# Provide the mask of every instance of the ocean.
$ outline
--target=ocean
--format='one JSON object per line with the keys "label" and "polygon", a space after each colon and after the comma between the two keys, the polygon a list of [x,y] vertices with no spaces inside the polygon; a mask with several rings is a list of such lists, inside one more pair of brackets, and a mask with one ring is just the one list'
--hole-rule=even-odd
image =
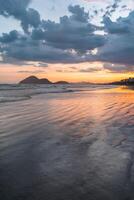
{"label": "ocean", "polygon": [[71,85],[0,85],[0,200],[89,200],[134,200],[134,104],[134,91],[132,88],[100,85],[69,84]]}

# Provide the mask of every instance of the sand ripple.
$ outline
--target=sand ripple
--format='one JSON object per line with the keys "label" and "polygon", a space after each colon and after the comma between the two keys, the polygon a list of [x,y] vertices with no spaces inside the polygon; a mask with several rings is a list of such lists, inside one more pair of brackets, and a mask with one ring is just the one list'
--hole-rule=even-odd
{"label": "sand ripple", "polygon": [[0,195],[0,199],[7,200],[70,200],[127,200],[134,199],[134,194],[133,190],[134,186],[134,93],[126,93],[80,92],[75,93],[38,95],[27,101],[24,101],[12,103],[0,104]]}

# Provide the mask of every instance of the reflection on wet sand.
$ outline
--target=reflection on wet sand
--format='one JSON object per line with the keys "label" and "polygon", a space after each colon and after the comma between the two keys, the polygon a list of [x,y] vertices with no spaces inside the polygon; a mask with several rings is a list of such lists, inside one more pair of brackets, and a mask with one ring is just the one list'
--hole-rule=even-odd
{"label": "reflection on wet sand", "polygon": [[134,199],[134,134],[134,91],[127,89],[116,89],[96,91],[89,91],[73,93],[59,94],[49,94],[36,96],[30,100],[12,103],[1,104],[0,107],[0,164],[0,199],[7,200],[16,200],[20,199],[31,200],[84,200],[88,199],[93,200],[127,200]]}

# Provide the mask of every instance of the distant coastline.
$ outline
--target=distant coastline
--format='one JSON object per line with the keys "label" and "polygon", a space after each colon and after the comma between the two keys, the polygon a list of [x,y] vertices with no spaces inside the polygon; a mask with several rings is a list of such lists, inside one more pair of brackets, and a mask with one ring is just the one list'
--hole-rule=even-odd
{"label": "distant coastline", "polygon": [[69,82],[64,81],[52,82],[45,78],[41,79],[40,79],[35,76],[31,76],[29,77],[28,77],[25,79],[19,82],[19,84],[69,84]]}
{"label": "distant coastline", "polygon": [[122,81],[118,81],[110,83],[108,84],[112,85],[116,85],[129,86],[134,86],[134,78],[133,78],[129,77],[131,78],[120,80]]}
{"label": "distant coastline", "polygon": [[[40,79],[35,76],[30,76],[28,77],[18,83],[21,84],[72,84],[69,82],[65,81],[61,81],[53,82],[49,80],[46,78],[44,78]],[[131,78],[120,80],[122,81],[118,81],[107,83],[98,83],[98,85],[115,85],[134,86],[134,78],[129,77]],[[96,83],[86,82],[82,82],[84,85],[84,83],[87,84],[94,84]]]}

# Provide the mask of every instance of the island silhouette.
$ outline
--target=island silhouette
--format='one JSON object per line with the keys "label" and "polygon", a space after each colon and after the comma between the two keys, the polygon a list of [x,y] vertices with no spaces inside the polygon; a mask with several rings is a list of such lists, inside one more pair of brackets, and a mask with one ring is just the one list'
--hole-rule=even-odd
{"label": "island silhouette", "polygon": [[[65,81],[61,81],[53,82],[49,80],[46,78],[39,79],[38,77],[34,76],[30,76],[28,77],[18,83],[21,84],[70,84],[69,82]],[[134,78],[133,78],[129,77],[131,78],[125,79],[118,81],[108,83],[104,83],[102,84],[109,85],[126,85],[130,86],[128,85],[132,86],[130,85],[134,86]],[[91,83],[89,84],[93,84],[95,83]]]}
{"label": "island silhouette", "polygon": [[69,84],[69,82],[64,81],[52,82],[46,78],[44,78],[40,79],[35,76],[30,76],[28,77],[18,83],[21,84]]}

